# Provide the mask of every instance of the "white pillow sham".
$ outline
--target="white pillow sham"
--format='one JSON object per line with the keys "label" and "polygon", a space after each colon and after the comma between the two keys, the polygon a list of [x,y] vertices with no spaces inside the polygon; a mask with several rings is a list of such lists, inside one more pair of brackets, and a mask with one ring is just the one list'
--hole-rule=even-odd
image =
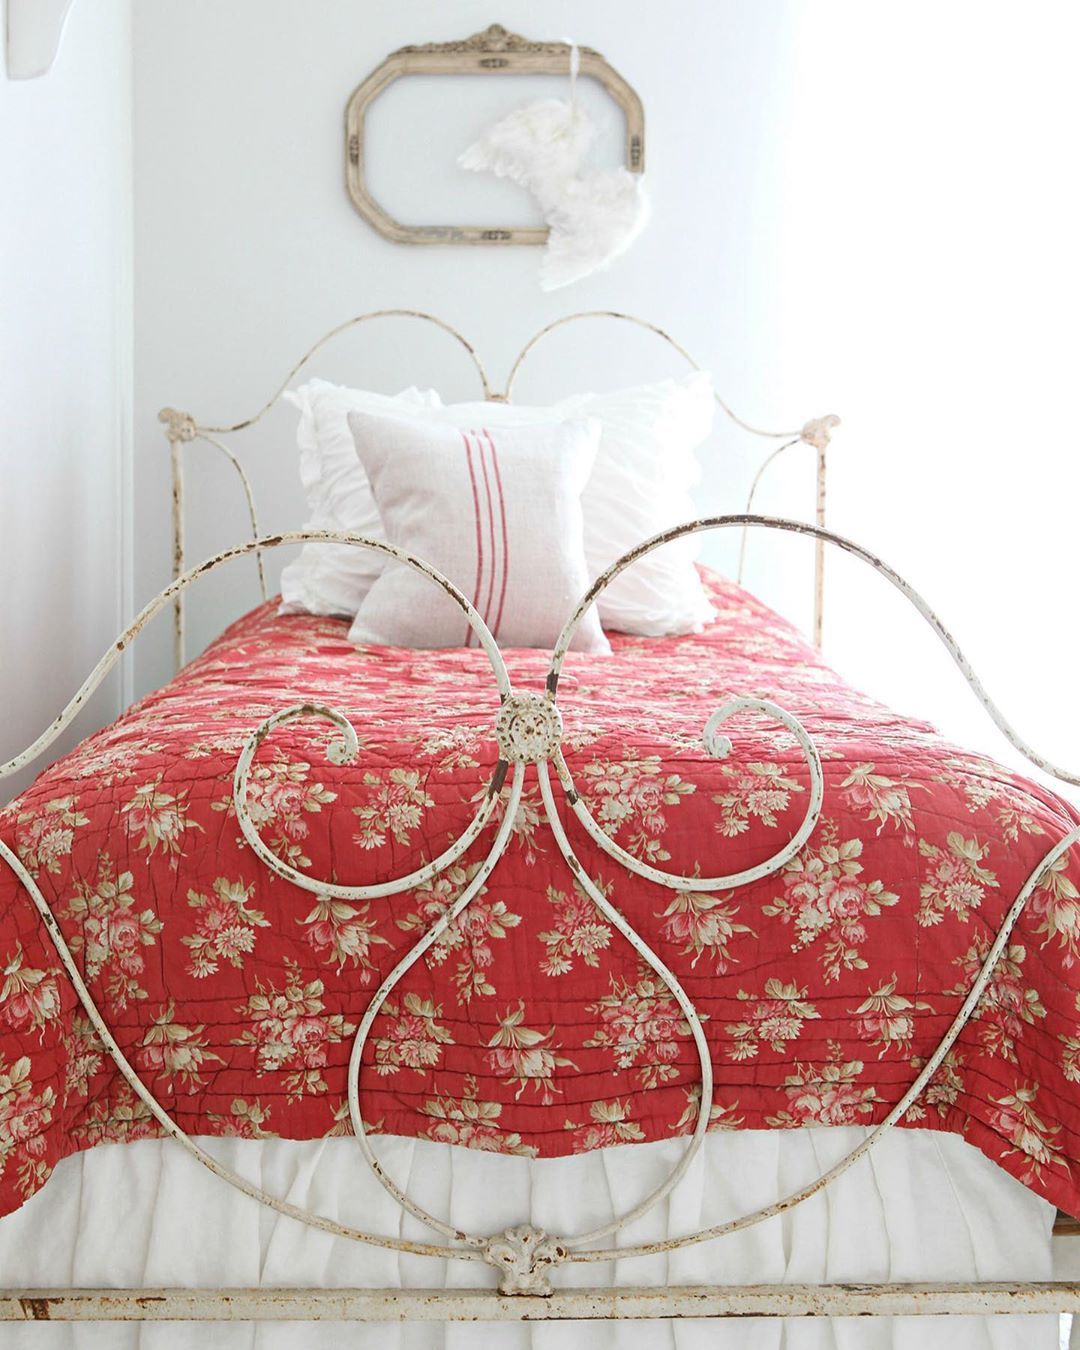
{"label": "white pillow sham", "polygon": [[[352,411],[380,414],[407,413],[440,406],[437,394],[411,387],[392,397],[350,389],[314,378],[294,391],[286,391],[283,397],[299,409],[300,416],[297,434],[300,476],[307,500],[309,514],[303,529],[353,532],[383,540],[385,536],[366,476],[359,464],[346,416]],[[284,567],[281,578],[282,612],[352,617],[383,568],[383,556],[373,551],[350,545],[306,544],[296,559]]]}
{"label": "white pillow sham", "polygon": [[[502,647],[552,647],[588,585],[584,548],[581,496],[596,457],[600,427],[595,420],[493,428],[481,423],[467,429],[428,420],[385,417],[354,411],[347,418],[389,541],[431,564],[465,594]],[[390,559],[362,601],[349,634],[351,642],[422,648],[479,646],[479,640],[460,609],[437,585],[414,569]],[[600,653],[611,651],[592,605],[575,630],[570,646],[577,651]]]}
{"label": "white pillow sham", "polygon": [[[497,403],[442,405],[435,393],[407,390],[394,401],[312,379],[292,397],[301,410],[300,440],[302,472],[312,514],[308,527],[352,530],[385,538],[368,481],[354,453],[346,420],[349,410],[420,416],[460,427],[533,425],[596,417],[601,423],[600,450],[582,498],[586,563],[590,580],[643,540],[697,515],[690,491],[700,474],[695,451],[711,431],[715,407],[711,378],[696,371],[687,376],[608,393],[576,395],[546,407]],[[636,561],[600,596],[600,620],[606,628],[650,636],[697,631],[713,614],[695,567],[699,538],[691,535]],[[283,595],[284,610],[309,609],[315,613],[354,614],[383,565],[377,555],[344,546],[307,546]]]}

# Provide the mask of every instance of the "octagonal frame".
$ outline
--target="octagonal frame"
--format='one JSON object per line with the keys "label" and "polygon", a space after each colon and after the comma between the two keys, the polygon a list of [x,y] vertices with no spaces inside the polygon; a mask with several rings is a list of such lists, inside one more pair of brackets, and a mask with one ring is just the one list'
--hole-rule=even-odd
{"label": "octagonal frame", "polygon": [[[543,245],[548,239],[547,226],[406,225],[393,218],[374,198],[365,177],[365,119],[372,102],[395,80],[412,75],[569,75],[571,47],[567,42],[534,42],[495,24],[471,37],[451,42],[405,46],[391,53],[355,90],[347,103],[345,119],[346,183],[349,195],[358,212],[384,237],[401,244],[486,244]],[[643,173],[645,162],[644,113],[641,99],[630,84],[595,49],[580,47],[580,74],[596,80],[623,111],[626,125],[625,164],[630,173]]]}

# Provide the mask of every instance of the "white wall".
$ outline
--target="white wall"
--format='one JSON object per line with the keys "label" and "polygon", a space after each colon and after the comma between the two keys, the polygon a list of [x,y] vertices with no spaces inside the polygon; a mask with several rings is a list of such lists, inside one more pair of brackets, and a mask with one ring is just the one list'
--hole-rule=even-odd
{"label": "white wall", "polygon": [[[1080,209],[1076,170],[1080,96],[1072,61],[1080,39],[1080,9],[1066,0],[1035,0],[1022,6],[990,0],[867,5],[846,1],[798,6],[793,34],[790,122],[784,141],[786,213],[799,224],[785,230],[770,263],[785,300],[774,353],[786,395],[800,405],[826,385],[846,420],[833,457],[832,518],[836,528],[873,544],[926,594],[982,671],[990,693],[1035,747],[1080,770],[1080,726],[1074,689],[1080,646],[1076,593],[1080,463],[1076,392],[1080,350]],[[1016,761],[929,635],[878,580],[843,559],[832,565],[828,654],[852,678],[901,708],[931,715],[958,738]]]}
{"label": "white wall", "polygon": [[[0,218],[0,574],[6,579],[0,596],[0,760],[21,750],[50,722],[119,631],[125,603],[125,474],[129,471],[131,371],[130,13],[128,0],[97,0],[75,5],[57,62],[49,76],[34,81],[9,81],[0,69],[0,180],[5,186]],[[117,673],[50,756],[116,715],[122,705],[122,678]],[[35,768],[0,783],[2,801],[34,775]]]}
{"label": "white wall", "polygon": [[[136,426],[139,586],[148,595],[169,576],[167,450],[155,414],[164,403],[192,409],[205,422],[233,421],[253,412],[308,343],[349,314],[385,306],[420,307],[441,315],[470,333],[499,383],[519,345],[546,320],[574,309],[618,306],[661,322],[716,370],[736,407],[784,425],[815,410],[788,400],[772,376],[776,307],[768,269],[752,263],[756,247],[768,255],[776,211],[791,20],[787,4],[756,6],[693,0],[676,36],[668,7],[615,0],[553,0],[540,8],[523,0],[383,3],[323,0],[316,7],[287,0],[140,0],[136,8]],[[455,39],[485,27],[494,19],[531,37],[575,37],[598,48],[637,87],[646,105],[649,177],[656,205],[654,221],[636,246],[608,272],[550,296],[537,289],[537,251],[525,248],[415,248],[385,241],[355,212],[344,188],[343,112],[352,89],[392,50],[408,42]],[[446,161],[491,121],[491,104],[472,103],[452,81],[427,80],[415,99],[403,81],[372,112],[373,187],[402,213],[420,210],[414,181],[432,182],[433,218],[476,219],[487,205],[507,219],[518,203],[518,189],[446,168]],[[321,369],[383,388],[428,380],[450,395],[473,393],[466,364],[447,340],[402,324],[369,331]],[[680,367],[653,338],[592,327],[575,339],[558,337],[519,391],[569,391],[583,381],[602,386]],[[245,534],[244,506],[229,468],[198,444],[188,453],[192,561]],[[269,527],[297,524],[294,475],[281,451],[292,430],[287,412],[251,448]],[[234,586],[214,577],[192,599],[193,648],[255,597],[252,565],[234,564]],[[136,678],[145,689],[169,671],[169,635],[164,621],[140,643]],[[491,95],[507,107],[527,96],[518,80],[491,80]],[[425,136],[438,137],[439,153],[423,153]]]}
{"label": "white wall", "polygon": [[[169,577],[167,453],[155,415],[164,402],[192,408],[202,420],[229,421],[253,412],[305,345],[346,315],[384,305],[427,307],[467,330],[500,377],[520,342],[546,320],[575,308],[630,309],[667,327],[715,372],[720,390],[748,418],[782,427],[830,410],[845,417],[832,458],[832,520],[837,527],[876,546],[928,593],[985,669],[988,683],[1032,740],[1080,762],[1080,733],[1062,722],[1049,691],[1067,693],[1078,650],[1070,583],[1077,572],[1070,542],[1079,483],[1073,399],[1079,297],[1072,182],[1080,93],[1068,65],[1077,38],[1074,6],[1058,3],[881,4],[844,0],[685,0],[677,7],[623,0],[452,3],[265,0],[139,0],[135,21],[137,589],[144,599]],[[342,185],[342,114],[349,92],[388,51],[406,42],[453,39],[485,26],[494,18],[533,37],[572,37],[599,48],[643,95],[655,218],[644,238],[608,272],[548,297],[535,287],[536,256],[528,249],[407,248],[384,241],[354,213]],[[933,716],[969,740],[996,749],[1000,743],[913,617],[852,565],[830,560],[829,650],[841,667],[904,708]],[[454,177],[445,161],[491,114],[431,82],[378,104],[376,190],[405,214],[424,208],[415,183],[431,186],[432,220],[511,200],[512,188]],[[381,387],[432,380],[449,396],[468,389],[466,368],[444,342],[390,327],[359,341],[321,370]],[[520,392],[616,383],[673,366],[645,339],[593,330],[556,340]],[[228,468],[197,446],[189,453],[193,560],[244,534],[244,510]],[[285,414],[250,442],[268,527],[297,523]],[[750,580],[769,599],[805,619],[811,557],[804,543],[759,544]],[[252,568],[237,563],[231,580],[207,582],[193,606],[193,648],[254,600]],[[703,506],[730,510],[742,503],[756,445],[725,431],[718,440]],[[810,457],[796,453],[761,501],[770,510],[796,512],[810,504]],[[143,641],[136,677],[145,689],[170,670],[165,623]],[[424,156],[425,115],[438,145]],[[733,538],[710,552],[730,564]]]}

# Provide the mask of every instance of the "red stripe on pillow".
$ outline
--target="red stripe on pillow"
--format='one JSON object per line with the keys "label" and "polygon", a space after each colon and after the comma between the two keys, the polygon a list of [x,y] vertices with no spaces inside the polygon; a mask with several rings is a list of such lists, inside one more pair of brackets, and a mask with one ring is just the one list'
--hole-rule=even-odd
{"label": "red stripe on pillow", "polygon": [[482,614],[485,624],[491,627],[490,615],[494,596],[495,578],[498,561],[496,547],[494,505],[484,444],[479,432],[474,433],[483,481],[487,516],[486,520],[490,545],[490,561],[487,580],[487,592]]}
{"label": "red stripe on pillow", "polygon": [[[483,544],[479,493],[473,459],[473,452],[468,433],[463,431],[462,435],[473,498],[476,541],[476,566],[473,595],[471,599],[473,606],[478,609],[482,577],[483,557]],[[471,625],[467,623],[464,646],[479,645]]]}
{"label": "red stripe on pillow", "polygon": [[495,442],[490,431],[485,428],[483,434],[489,446],[497,492],[501,528],[502,548],[502,577],[498,605],[493,632],[497,634],[501,624],[506,594],[509,562],[508,536],[505,501]]}

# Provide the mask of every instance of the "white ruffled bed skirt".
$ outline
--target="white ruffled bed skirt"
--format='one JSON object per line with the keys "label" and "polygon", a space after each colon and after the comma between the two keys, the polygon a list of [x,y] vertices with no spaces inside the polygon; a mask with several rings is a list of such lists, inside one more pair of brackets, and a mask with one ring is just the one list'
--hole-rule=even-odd
{"label": "white ruffled bed skirt", "polygon": [[[410,1257],[332,1237],[282,1217],[226,1187],[170,1140],[103,1146],[63,1162],[46,1186],[19,1211],[0,1221],[0,1282],[5,1286],[183,1286],[456,1287],[495,1283],[495,1272],[480,1264]],[[853,1171],[788,1214],[728,1238],[657,1257],[561,1268],[558,1285],[1050,1279],[1053,1209],[956,1136],[905,1129],[889,1134]],[[939,1350],[1057,1350],[1059,1329],[1056,1317],[817,1319],[515,1325],[432,1325],[347,1327],[338,1324],[5,1326],[0,1332],[3,1350],[164,1350],[212,1346],[227,1350],[317,1350],[348,1345],[370,1350],[577,1350]],[[527,1220],[558,1235],[572,1235],[628,1209],[666,1176],[686,1141],[621,1146],[567,1159],[539,1160],[498,1156],[430,1142],[388,1138],[374,1141],[389,1173],[429,1210],[470,1231],[492,1232]],[[835,1162],[863,1136],[861,1128],[713,1133],[677,1191],[621,1236],[626,1243],[680,1235],[723,1221],[796,1189]],[[305,1141],[202,1140],[208,1150],[273,1194],[367,1230],[431,1240],[431,1232],[403,1214],[367,1169],[352,1138]]]}

